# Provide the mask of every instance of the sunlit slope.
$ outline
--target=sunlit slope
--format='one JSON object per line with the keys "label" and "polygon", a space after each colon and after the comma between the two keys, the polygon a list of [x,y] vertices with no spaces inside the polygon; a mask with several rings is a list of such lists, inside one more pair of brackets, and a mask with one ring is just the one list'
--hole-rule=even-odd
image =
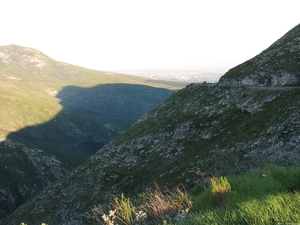
{"label": "sunlit slope", "polygon": [[190,189],[201,184],[202,172],[209,177],[229,174],[244,173],[255,170],[263,161],[273,162],[281,166],[292,165],[298,165],[300,160],[299,148],[300,144],[299,137],[300,128],[298,119],[300,114],[299,106],[300,88],[276,88],[215,86],[202,84],[192,84],[172,95],[147,113],[125,132],[115,138],[68,175],[59,180],[40,194],[20,207],[7,219],[0,222],[4,225],[22,220],[33,224],[41,221],[58,224],[88,224],[91,220],[86,214],[94,205],[101,204],[106,205],[110,199],[123,193],[128,196],[143,192],[156,183],[162,186],[174,187],[183,184]]}
{"label": "sunlit slope", "polygon": [[1,85],[0,94],[0,121],[1,127],[0,134],[2,139],[10,132],[19,130],[28,126],[37,125],[45,122],[53,118],[62,108],[54,94],[56,94],[56,88],[52,85],[46,85],[42,84],[37,88],[32,88],[33,84],[28,83],[22,79],[13,81],[9,80],[0,80],[0,87]]}
{"label": "sunlit slope", "polygon": [[[69,85],[73,85],[83,87],[90,87],[98,84],[117,83],[122,83],[148,85],[154,87],[173,89],[178,89],[185,86],[186,84],[181,85],[178,83],[162,81],[152,81],[147,78],[117,73],[93,70],[57,61],[51,58],[37,50],[16,45],[10,45],[8,46],[0,46],[0,78],[3,79],[4,77],[13,79],[22,78],[28,81],[28,74],[29,76],[29,80],[33,81],[31,75],[39,75],[42,81],[47,83],[47,79],[45,82],[45,77],[58,79],[60,86]],[[38,79],[36,76],[34,79]],[[52,80],[51,85],[54,80]]]}
{"label": "sunlit slope", "polygon": [[181,86],[155,81],[149,81],[145,78],[127,75],[92,70],[54,60],[37,50],[14,45],[0,47],[0,194],[0,218],[6,217],[27,200],[31,198],[57,179],[63,176],[82,163],[95,152],[115,137],[126,130],[139,118],[145,113],[173,93],[173,89]]}
{"label": "sunlit slope", "polygon": [[106,72],[91,70],[77,66],[59,62],[50,58],[37,50],[14,45],[0,47],[0,110],[1,114],[0,119],[0,138],[4,139],[9,132],[16,131],[25,127],[40,124],[48,121],[54,117],[63,107],[59,104],[60,100],[56,95],[65,87],[70,86],[83,87],[87,88],[102,84],[112,84],[117,83],[146,85],[156,87],[174,89],[175,87],[164,82],[152,82],[142,77]]}

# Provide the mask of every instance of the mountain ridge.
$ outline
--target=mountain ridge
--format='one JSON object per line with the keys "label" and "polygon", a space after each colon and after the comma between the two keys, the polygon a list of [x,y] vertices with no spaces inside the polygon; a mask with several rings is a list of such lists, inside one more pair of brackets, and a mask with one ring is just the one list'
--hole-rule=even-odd
{"label": "mountain ridge", "polygon": [[[37,50],[14,45],[0,47],[0,108],[1,112],[0,119],[0,170],[1,174],[0,179],[0,217],[5,217],[21,204],[39,192],[57,179],[65,175],[88,158],[92,154],[116,136],[128,129],[139,117],[174,91],[165,88],[170,84],[149,81],[144,78],[127,75],[91,70],[61,62],[52,59]],[[123,99],[123,105],[118,104]],[[127,113],[122,114],[122,110]]]}
{"label": "mountain ridge", "polygon": [[296,165],[300,163],[299,141],[298,136],[300,129],[297,119],[300,114],[298,99],[300,95],[300,88],[276,89],[218,86],[214,85],[192,84],[177,92],[147,113],[127,131],[120,135],[93,155],[82,165],[78,167],[69,174],[47,188],[38,196],[17,209],[14,213],[0,224],[13,224],[17,219],[35,223],[43,221],[52,224],[84,224],[92,222],[86,214],[95,204],[104,204],[113,197],[123,193],[128,197],[143,191],[155,182],[160,185],[175,186],[181,183],[190,189],[201,184],[201,179],[196,172],[201,171],[206,174],[218,175],[241,173],[255,170],[265,159],[282,166]]}
{"label": "mountain ridge", "polygon": [[299,49],[300,43],[300,24],[293,28],[262,52],[253,58],[231,69],[220,78],[219,84],[230,85],[252,85],[277,86],[300,85],[300,53]]}
{"label": "mountain ridge", "polygon": [[[299,25],[280,40],[266,50],[260,55],[231,70],[221,78],[218,84],[191,84],[176,92],[146,113],[127,130],[105,145],[82,164],[71,172],[43,190],[40,194],[16,209],[12,215],[0,221],[0,224],[10,225],[23,221],[34,224],[45,222],[51,224],[73,225],[71,224],[95,224],[86,213],[90,211],[95,204],[107,204],[113,198],[123,193],[127,196],[133,197],[145,191],[155,183],[162,186],[175,187],[182,183],[189,191],[200,186],[205,178],[199,174],[215,176],[253,172],[265,162],[270,162],[283,167],[300,164],[300,124],[299,120],[300,112],[300,89],[297,82],[284,83],[291,78],[297,78],[298,66],[297,56],[299,51],[284,59],[281,65],[285,62],[294,65],[295,73],[287,71],[277,76],[271,63],[262,64],[260,57],[264,56],[268,60],[281,62],[279,53],[292,46],[299,47],[299,40],[295,36],[299,30]],[[278,45],[289,36],[293,37],[291,45],[284,41]],[[281,87],[289,84],[297,86]]]}

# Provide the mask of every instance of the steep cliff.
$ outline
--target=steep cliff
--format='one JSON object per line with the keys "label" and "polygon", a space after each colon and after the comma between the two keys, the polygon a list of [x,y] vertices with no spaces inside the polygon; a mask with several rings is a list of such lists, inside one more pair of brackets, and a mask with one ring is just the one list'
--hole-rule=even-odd
{"label": "steep cliff", "polygon": [[227,85],[258,85],[271,86],[294,85],[300,85],[300,24],[299,24],[287,33],[268,48],[258,55],[251,59],[229,70],[225,75],[220,78],[219,83]]}

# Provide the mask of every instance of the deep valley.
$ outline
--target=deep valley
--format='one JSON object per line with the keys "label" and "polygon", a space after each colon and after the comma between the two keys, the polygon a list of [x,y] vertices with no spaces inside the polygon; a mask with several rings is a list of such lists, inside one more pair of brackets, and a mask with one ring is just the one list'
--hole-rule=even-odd
{"label": "deep valley", "polygon": [[[66,71],[69,66],[52,61],[44,56],[43,63],[34,64],[18,63],[10,59],[21,53],[2,58],[0,65],[2,69],[2,97],[0,101],[7,106],[2,108],[2,135],[0,165],[1,174],[0,181],[1,225],[17,225],[24,221],[30,225],[43,223],[68,225],[87,224],[97,224],[88,213],[96,204],[108,205],[110,201],[124,195],[136,200],[149,193],[149,189],[158,185],[169,188],[175,188],[181,185],[190,193],[203,189],[204,196],[210,189],[203,188],[209,181],[211,186],[219,179],[228,184],[227,177],[233,186],[233,201],[237,203],[231,209],[234,216],[245,203],[263,201],[263,206],[268,205],[268,198],[288,195],[295,207],[284,215],[292,222],[297,222],[300,202],[299,195],[300,135],[300,74],[299,69],[300,49],[300,25],[298,25],[260,54],[242,64],[236,66],[223,75],[217,83],[193,83],[186,85],[178,90],[168,82],[153,81],[127,75],[100,73],[76,67]],[[196,202],[195,213],[219,213],[221,222],[226,220],[227,211],[225,200],[218,198],[213,205]],[[274,210],[266,218],[264,224],[274,224],[283,222],[271,216]],[[239,185],[241,189],[251,193],[250,198],[237,195],[236,189]],[[246,224],[261,224],[245,217],[242,221]],[[39,69],[48,63],[51,65],[47,73]],[[33,77],[43,84],[38,86],[32,83]],[[101,76],[106,82],[94,83]],[[190,217],[191,224],[197,224],[195,217]],[[232,187],[227,184],[226,195]],[[164,222],[175,223],[174,218]],[[17,51],[34,51],[21,48]],[[47,81],[42,80],[41,75],[47,77]],[[6,54],[8,50],[0,48]],[[236,175],[245,175],[245,179]],[[9,48],[20,48],[14,45]],[[256,192],[251,192],[251,186]],[[263,207],[257,206],[255,210]]]}

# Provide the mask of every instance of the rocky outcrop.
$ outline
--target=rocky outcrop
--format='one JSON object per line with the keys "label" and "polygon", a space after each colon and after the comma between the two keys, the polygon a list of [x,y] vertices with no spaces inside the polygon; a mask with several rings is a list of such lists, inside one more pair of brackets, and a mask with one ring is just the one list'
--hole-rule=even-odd
{"label": "rocky outcrop", "polygon": [[127,131],[122,134],[106,145],[82,165],[69,174],[48,187],[40,194],[20,207],[8,218],[1,220],[0,224],[13,224],[17,221],[23,221],[34,224],[44,222],[51,224],[87,224],[92,222],[86,213],[96,204],[106,203],[113,197],[123,193],[127,196],[133,195],[150,187],[156,182],[160,185],[175,186],[181,183],[191,189],[199,184],[202,178],[197,171],[206,174],[218,175],[222,174],[242,173],[254,170],[265,160],[271,161],[283,166],[295,165],[300,163],[300,107],[299,103],[300,89],[287,88],[263,88],[239,86],[235,87],[197,84],[192,84],[179,91],[147,113]]}
{"label": "rocky outcrop", "polygon": [[255,57],[231,69],[223,76],[219,79],[219,84],[226,85],[257,85],[266,86],[299,85],[300,83],[300,23],[281,38],[261,53]]}
{"label": "rocky outcrop", "polygon": [[47,70],[52,66],[51,63],[55,61],[50,59],[50,58],[39,51],[31,48],[23,47],[16,45],[8,45],[10,46],[1,47],[0,50],[0,64],[5,67],[13,67],[30,71],[41,71],[45,69]]}
{"label": "rocky outcrop", "polygon": [[25,147],[25,145],[8,140],[0,143],[1,154],[0,152],[0,169],[1,173],[0,182],[1,182],[0,191],[1,195],[0,200],[0,216],[4,217],[9,213],[13,212],[19,205],[38,193],[57,179],[62,177],[71,171],[71,167],[62,162],[53,155],[39,149]]}

